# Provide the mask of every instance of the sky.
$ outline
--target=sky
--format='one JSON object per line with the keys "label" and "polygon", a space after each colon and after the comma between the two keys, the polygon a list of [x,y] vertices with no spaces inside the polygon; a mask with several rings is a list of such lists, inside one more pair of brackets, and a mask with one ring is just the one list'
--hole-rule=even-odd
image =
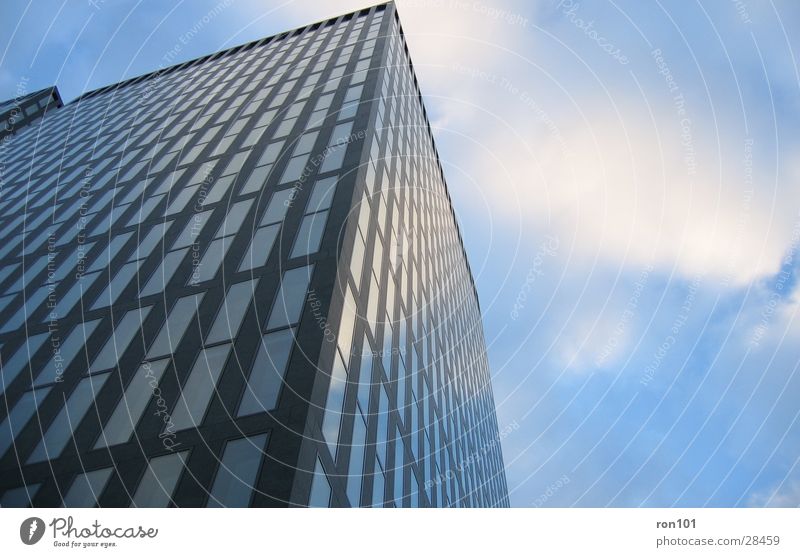
{"label": "sky", "polygon": [[[398,8],[480,296],[512,506],[579,507],[628,506],[800,506],[800,330],[797,281],[800,264],[800,69],[800,4],[791,1],[527,0],[400,0]],[[57,84],[65,101],[97,87],[369,5],[358,1],[197,0],[193,1],[9,0],[0,23],[0,100]]]}

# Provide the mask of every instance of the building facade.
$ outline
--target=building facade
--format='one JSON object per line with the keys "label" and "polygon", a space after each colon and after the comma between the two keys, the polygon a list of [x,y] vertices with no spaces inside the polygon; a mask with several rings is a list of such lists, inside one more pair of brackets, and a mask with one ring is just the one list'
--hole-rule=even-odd
{"label": "building facade", "polygon": [[2,365],[0,405],[0,506],[507,506],[509,504],[478,299],[396,10],[391,2],[321,22],[84,94],[10,136],[3,143],[3,187],[0,199],[0,354]]}

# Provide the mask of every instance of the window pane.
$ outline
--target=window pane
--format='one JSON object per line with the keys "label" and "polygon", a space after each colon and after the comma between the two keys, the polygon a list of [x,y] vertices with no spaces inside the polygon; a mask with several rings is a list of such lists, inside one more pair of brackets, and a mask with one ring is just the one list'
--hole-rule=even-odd
{"label": "window pane", "polygon": [[23,508],[31,506],[31,502],[41,486],[41,484],[32,484],[8,490],[0,499],[0,507],[11,508]]}
{"label": "window pane", "polygon": [[220,201],[227,193],[234,182],[236,176],[230,175],[224,176],[215,181],[210,192],[203,198],[201,198],[201,203],[205,206]]}
{"label": "window pane", "polygon": [[216,387],[217,380],[221,374],[231,346],[229,343],[202,350],[196,360],[188,378],[181,391],[172,417],[175,430],[179,430],[198,426],[201,422]]}
{"label": "window pane", "polygon": [[336,170],[342,167],[347,144],[342,144],[330,148],[324,161],[319,171],[321,173]]}
{"label": "window pane", "polygon": [[292,251],[290,257],[297,257],[306,256],[318,251],[321,241],[327,217],[328,211],[307,215],[303,219]]}
{"label": "window pane", "polygon": [[128,311],[117,325],[112,335],[107,341],[105,345],[93,362],[89,371],[94,372],[116,367],[119,359],[128,347],[134,336],[140,329],[141,325],[149,314],[151,307],[144,307],[135,309]]}
{"label": "window pane", "polygon": [[199,188],[199,184],[192,186],[188,186],[179,191],[178,194],[171,198],[170,203],[166,209],[165,216],[168,216],[182,211],[187,205],[192,197],[194,197]]}
{"label": "window pane", "polygon": [[114,411],[103,429],[101,434],[94,447],[95,449],[128,442],[146,407],[152,397],[169,362],[169,358],[155,362],[147,363],[140,366],[133,378],[126,388]]}
{"label": "window pane", "polygon": [[144,259],[154,251],[168,230],[172,223],[172,221],[160,223],[152,227],[147,235],[143,238],[130,256],[128,260],[131,261],[138,259]]}
{"label": "window pane", "polygon": [[309,507],[330,507],[331,490],[329,482],[319,459],[317,460],[312,481],[311,491],[309,499]]}
{"label": "window pane", "polygon": [[235,284],[230,287],[206,340],[206,345],[235,338],[258,283],[258,279]]}
{"label": "window pane", "polygon": [[65,405],[49,427],[41,441],[28,459],[28,463],[33,463],[55,458],[59,456],[73,435],[73,428],[77,428],[93,401],[97,392],[101,389],[110,374],[104,374],[87,377],[81,380],[67,400]]}
{"label": "window pane", "polygon": [[192,273],[189,284],[192,285],[209,280],[215,277],[223,261],[228,248],[232,242],[232,237],[214,240],[210,243],[203,257]]}
{"label": "window pane", "polygon": [[77,476],[63,500],[62,506],[70,508],[82,508],[95,507],[102,492],[107,482],[111,475],[113,468],[105,468],[81,474]]}
{"label": "window pane", "polygon": [[274,224],[257,229],[252,239],[238,270],[240,271],[250,270],[265,265],[267,261],[280,228],[280,224]]}
{"label": "window pane", "polygon": [[11,357],[6,361],[0,361],[0,393],[4,392],[6,387],[12,383],[23,369],[27,369],[30,360],[36,353],[43,344],[45,340],[49,337],[49,333],[43,333],[26,338],[27,342],[21,345]]}
{"label": "window pane", "polygon": [[326,209],[330,207],[337,183],[337,177],[331,177],[316,181],[313,187],[312,194],[308,202],[306,209],[306,213],[311,213]]}
{"label": "window pane", "polygon": [[266,211],[260,222],[260,226],[270,224],[283,222],[291,202],[291,197],[294,190],[291,188],[278,191],[273,194],[271,198]]}
{"label": "window pane", "polygon": [[68,314],[85,292],[89,290],[97,278],[101,276],[102,272],[95,272],[80,275],[78,279],[72,286],[68,292],[62,296],[48,314],[44,317],[43,322],[49,322],[55,315],[58,319]]}
{"label": "window pane", "polygon": [[242,195],[258,191],[263,187],[273,166],[270,163],[269,165],[259,166],[252,171],[240,192],[240,195]]}
{"label": "window pane", "polygon": [[301,315],[312,271],[313,265],[288,270],[284,274],[283,279],[269,318],[267,329],[289,326],[297,323]]}
{"label": "window pane", "polygon": [[45,387],[34,390],[25,392],[7,416],[0,425],[0,459],[4,454],[11,447],[17,434],[22,430],[36,411],[38,407],[50,391],[50,387]]}
{"label": "window pane", "polygon": [[[141,260],[134,262],[125,264],[114,277],[101,295],[97,299],[91,309],[93,310],[108,306],[114,303],[123,290],[126,288],[130,281],[136,274],[141,263]],[[108,276],[104,273],[100,273],[104,276]]]}
{"label": "window pane", "polygon": [[36,386],[54,382],[60,377],[78,354],[82,354],[84,359],[84,367],[86,364],[86,358],[85,345],[87,340],[92,334],[102,320],[98,319],[85,323],[81,323],[73,329],[64,341],[60,343],[54,340],[51,344],[53,349],[53,356],[40,373],[34,383]]}
{"label": "window pane", "polygon": [[160,264],[140,293],[140,297],[144,297],[150,295],[163,292],[165,285],[169,282],[188,251],[188,248],[184,248],[174,251],[168,252]]}
{"label": "window pane", "polygon": [[236,234],[240,228],[252,204],[252,199],[238,202],[232,205],[225,218],[216,233],[214,238],[220,238],[224,236],[230,236]]}
{"label": "window pane", "polygon": [[177,300],[160,331],[150,348],[147,354],[147,358],[155,358],[173,353],[186,331],[190,322],[195,316],[199,305],[204,297],[204,293],[194,295],[186,296]]}
{"label": "window pane", "polygon": [[86,272],[91,272],[99,270],[109,265],[112,259],[120,252],[127,241],[133,234],[132,230],[131,232],[126,232],[115,236],[108,245],[107,248],[102,250],[96,257],[93,263]]}
{"label": "window pane", "polygon": [[361,490],[366,439],[366,425],[362,417],[360,412],[356,412],[354,423],[353,434],[348,471],[347,486],[347,493],[351,506],[356,507],[360,505]]}
{"label": "window pane", "polygon": [[300,179],[301,176],[306,170],[307,163],[309,159],[309,155],[305,154],[290,159],[279,182],[281,184],[295,181]]}
{"label": "window pane", "polygon": [[131,503],[131,507],[166,507],[171,501],[171,497],[184,466],[187,451],[157,457],[151,459],[139,484]]}
{"label": "window pane", "polygon": [[333,366],[330,376],[330,381],[322,427],[323,436],[327,442],[332,455],[336,455],[341,419],[342,415],[345,391],[347,380],[347,371],[344,363],[338,350],[336,350]]}
{"label": "window pane", "polygon": [[244,395],[237,416],[242,416],[274,409],[277,405],[278,395],[283,384],[285,372],[294,340],[294,329],[285,329],[264,335],[246,386]]}
{"label": "window pane", "polygon": [[202,231],[208,219],[213,212],[213,210],[208,210],[202,212],[196,213],[191,216],[180,236],[175,241],[171,249],[173,250],[190,246],[194,243]]}
{"label": "window pane", "polygon": [[259,467],[262,460],[267,434],[247,438],[237,439],[226,443],[218,471],[213,484],[207,505],[209,507],[245,507],[249,505]]}

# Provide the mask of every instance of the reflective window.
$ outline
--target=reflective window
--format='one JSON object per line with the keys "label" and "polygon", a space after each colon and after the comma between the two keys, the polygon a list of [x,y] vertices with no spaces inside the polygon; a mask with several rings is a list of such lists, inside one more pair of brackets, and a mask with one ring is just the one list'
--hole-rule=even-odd
{"label": "reflective window", "polygon": [[183,451],[153,458],[149,461],[142,478],[139,483],[131,502],[131,507],[140,507],[155,508],[168,506],[172,500],[172,496],[188,455],[188,451]]}
{"label": "reflective window", "polygon": [[175,430],[179,430],[199,426],[216,388],[217,382],[221,374],[231,347],[230,342],[202,350],[199,354],[180,394],[172,416]]}
{"label": "reflective window", "polygon": [[32,501],[42,484],[38,483],[7,490],[0,499],[0,507],[13,508],[23,508],[31,506]]}
{"label": "reflective window", "polygon": [[255,485],[257,475],[263,456],[267,438],[266,434],[229,441],[226,443],[216,476],[213,483],[207,504],[208,507],[245,507],[249,505]]}
{"label": "reflective window", "polygon": [[38,462],[58,457],[71,439],[74,429],[78,427],[97,394],[110,374],[105,373],[88,377],[81,380],[70,395],[61,411],[49,426],[42,439],[28,459],[28,463]]}
{"label": "reflective window", "polygon": [[358,507],[360,503],[362,483],[363,465],[364,461],[367,429],[365,421],[360,411],[357,411],[354,419],[352,443],[350,449],[350,457],[348,470],[347,487],[347,495],[352,507]]}
{"label": "reflective window", "polygon": [[0,393],[4,392],[7,386],[10,385],[23,369],[28,369],[30,360],[44,343],[45,340],[50,336],[49,333],[42,333],[27,338],[25,343],[20,346],[8,360],[0,359]]}
{"label": "reflective window", "polygon": [[109,467],[80,474],[76,478],[67,493],[64,497],[62,506],[69,508],[87,508],[97,506],[98,500],[114,469]]}
{"label": "reflective window", "polygon": [[[103,292],[97,299],[91,309],[94,310],[114,304],[121,293],[128,285],[133,277],[137,274],[141,260],[123,265]],[[104,271],[102,275],[106,276]]]}
{"label": "reflective window", "polygon": [[267,330],[292,325],[298,322],[300,318],[314,265],[304,267],[296,268],[285,272],[275,301],[273,305],[267,325]]}
{"label": "reflective window", "polygon": [[186,224],[183,230],[171,247],[172,250],[191,246],[196,240],[201,233],[206,223],[213,212],[213,209],[200,212],[194,213]]}
{"label": "reflective window", "polygon": [[260,226],[283,222],[289,207],[291,203],[291,199],[293,194],[293,189],[287,189],[278,191],[273,194],[267,207],[267,209],[260,222]]}
{"label": "reflective window", "polygon": [[206,340],[206,344],[211,344],[235,338],[243,319],[252,299],[254,291],[258,283],[258,279],[235,284],[230,287]]}
{"label": "reflective window", "polygon": [[17,435],[25,426],[36,411],[41,403],[50,391],[50,387],[45,387],[25,392],[0,425],[0,459],[10,447],[11,447]]}
{"label": "reflective window", "polygon": [[87,363],[86,358],[85,346],[86,342],[102,320],[98,319],[86,323],[82,323],[75,327],[62,342],[51,340],[53,351],[53,356],[36,378],[35,385],[42,385],[51,383],[59,380],[74,358],[82,353],[84,370]]}
{"label": "reflective window", "polygon": [[197,310],[204,296],[204,293],[192,295],[183,297],[177,300],[160,331],[150,348],[147,354],[147,358],[156,358],[173,353],[185,333],[192,320],[196,316]]}
{"label": "reflective window", "polygon": [[280,224],[271,224],[257,229],[241,262],[238,271],[244,271],[263,266],[266,264],[280,229]]}
{"label": "reflective window", "polygon": [[144,363],[137,371],[125,390],[114,411],[104,427],[98,440],[95,445],[95,449],[127,442],[130,438],[146,407],[153,397],[162,376],[169,363],[168,359]]}
{"label": "reflective window", "polygon": [[311,492],[309,498],[309,507],[330,507],[331,489],[330,484],[326,475],[323,467],[319,459],[317,460],[312,481]]}
{"label": "reflective window", "polygon": [[143,322],[149,314],[151,307],[144,307],[131,310],[127,312],[124,316],[117,324],[111,336],[92,363],[89,371],[93,372],[100,371],[116,367],[120,358],[124,353],[133,339],[135,335],[140,329]]}
{"label": "reflective window", "polygon": [[338,443],[339,433],[343,410],[345,390],[347,383],[347,371],[344,363],[338,350],[336,350],[332,369],[330,373],[330,380],[322,427],[323,436],[327,442],[332,455],[336,455],[336,448]]}
{"label": "reflective window", "polygon": [[190,248],[183,248],[178,250],[172,251],[167,253],[159,266],[151,276],[148,282],[142,289],[140,293],[140,298],[162,292],[172,278],[178,267],[185,257]]}
{"label": "reflective window", "polygon": [[247,382],[242,400],[237,415],[242,416],[272,410],[277,406],[278,396],[284,380],[284,375],[294,341],[294,329],[288,328],[264,335]]}

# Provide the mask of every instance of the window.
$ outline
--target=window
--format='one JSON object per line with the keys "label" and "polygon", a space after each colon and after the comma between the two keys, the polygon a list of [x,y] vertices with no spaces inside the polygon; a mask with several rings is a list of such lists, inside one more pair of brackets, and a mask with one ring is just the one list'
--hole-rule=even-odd
{"label": "window", "polygon": [[207,249],[201,260],[194,269],[189,281],[189,285],[193,285],[210,280],[215,277],[225,257],[227,250],[232,242],[232,238],[227,237],[214,240],[209,244]]}
{"label": "window", "polygon": [[285,272],[275,301],[273,305],[267,325],[268,330],[292,325],[298,322],[300,318],[314,265],[310,265],[289,270]]}
{"label": "window", "polygon": [[[95,281],[101,274],[99,271],[94,273],[80,274],[77,279],[68,292],[61,297],[56,303],[54,307],[48,306],[51,312],[44,316],[43,322],[48,322],[54,316],[62,317],[69,313],[74,306],[83,295],[83,293],[89,290]],[[64,284],[62,283],[57,286],[58,290]]]}
{"label": "window", "polygon": [[0,395],[12,383],[23,369],[28,369],[30,361],[49,336],[48,332],[27,337],[25,344],[23,343],[8,360],[0,359],[0,380]]}
{"label": "window", "polygon": [[319,172],[324,173],[340,169],[342,165],[346,151],[347,143],[336,145],[329,149],[326,156],[320,168]]}
{"label": "window", "polygon": [[113,468],[106,468],[83,473],[78,475],[67,493],[64,497],[62,506],[70,508],[84,508],[97,506],[100,495],[104,489],[111,475]]}
{"label": "window", "polygon": [[266,264],[280,229],[280,223],[258,228],[255,232],[247,250],[242,260],[238,269],[239,272],[249,270],[263,266]]}
{"label": "window", "polygon": [[288,328],[264,335],[248,379],[243,397],[237,415],[242,416],[272,410],[277,406],[278,396],[283,385],[286,368],[294,341],[294,329]]}
{"label": "window", "polygon": [[253,296],[254,291],[258,283],[258,279],[234,284],[229,289],[206,340],[206,344],[211,344],[235,338]]}
{"label": "window", "polygon": [[321,462],[318,457],[313,475],[311,490],[308,507],[330,507],[331,488],[323,467]]}
{"label": "window", "polygon": [[326,221],[328,211],[324,211],[305,216],[302,221],[290,257],[296,257],[307,256],[318,251],[319,249]]}
{"label": "window", "polygon": [[181,234],[175,241],[172,246],[172,250],[191,246],[196,240],[201,233],[210,216],[213,212],[213,209],[195,213],[190,218]]}
{"label": "window", "polygon": [[51,387],[45,387],[25,392],[0,425],[0,459],[13,443],[15,438],[28,422],[33,414],[37,411],[38,407],[50,391]]}
{"label": "window", "polygon": [[71,438],[75,428],[77,428],[97,394],[109,376],[108,372],[103,374],[87,377],[81,380],[66,401],[65,405],[50,425],[42,439],[28,459],[28,464],[57,458],[61,453]]}
{"label": "window", "polygon": [[182,389],[172,417],[175,430],[179,430],[199,426],[216,388],[217,382],[222,372],[231,347],[230,342],[222,345],[204,349],[200,352],[188,377]]}
{"label": "window", "polygon": [[108,245],[108,246],[99,253],[90,267],[89,266],[88,272],[98,271],[109,265],[115,256],[122,251],[122,249],[129,239],[133,234],[133,231],[115,235]]}
{"label": "window", "polygon": [[204,296],[204,293],[192,295],[183,297],[177,300],[160,331],[150,348],[147,354],[148,359],[156,358],[173,353],[186,331],[191,321],[195,316],[198,308]]}
{"label": "window", "polygon": [[172,215],[182,211],[187,206],[189,202],[197,193],[199,189],[199,184],[187,186],[180,190],[177,195],[174,196],[165,211],[165,216]]}
{"label": "window", "polygon": [[97,299],[91,309],[94,310],[114,304],[119,295],[121,294],[138,271],[141,260],[134,262],[125,264],[117,273],[101,295]]}
{"label": "window", "polygon": [[190,248],[184,248],[169,252],[164,257],[160,264],[140,293],[140,298],[162,292],[167,284],[172,278],[178,267],[183,260],[189,249]]}
{"label": "window", "polygon": [[337,344],[346,363],[349,363],[351,353],[353,334],[358,312],[355,300],[351,290],[348,286],[342,307],[342,313],[338,329]]}
{"label": "window", "polygon": [[39,482],[38,484],[31,484],[8,490],[0,499],[0,507],[11,508],[21,508],[30,507],[33,499],[41,486]]}
{"label": "window", "polygon": [[169,362],[169,358],[158,361],[144,364],[138,369],[125,390],[122,397],[102,431],[100,437],[94,447],[96,449],[128,442],[148,403],[153,397],[153,392],[158,386],[161,378]]}
{"label": "window", "polygon": [[166,507],[172,500],[172,495],[183,468],[188,451],[183,451],[153,458],[149,462],[131,502],[131,507]]}
{"label": "window", "polygon": [[128,311],[116,326],[113,333],[99,353],[95,358],[89,370],[91,372],[100,371],[116,367],[120,358],[124,353],[133,339],[135,334],[139,331],[142,324],[150,312],[151,307],[144,307]]}
{"label": "window", "polygon": [[395,431],[395,441],[394,439],[395,450],[393,476],[394,488],[394,500],[397,507],[403,507],[403,479],[404,457],[404,446],[401,432],[398,427]]}
{"label": "window", "polygon": [[336,455],[336,449],[338,441],[341,421],[343,410],[345,390],[347,383],[347,370],[338,349],[336,351],[333,364],[330,374],[330,379],[322,427],[323,436],[327,442],[332,455]]}
{"label": "window", "polygon": [[352,507],[358,507],[360,503],[363,468],[365,451],[367,427],[364,419],[360,411],[357,411],[354,419],[353,432],[348,471],[347,486],[347,495]]}
{"label": "window", "polygon": [[286,189],[275,192],[272,196],[265,212],[260,222],[259,226],[283,222],[291,202],[294,189]]}
{"label": "window", "polygon": [[235,235],[239,230],[252,204],[253,199],[248,199],[233,204],[227,214],[216,233],[214,237],[219,238]]}
{"label": "window", "polygon": [[262,459],[267,438],[266,434],[229,441],[226,443],[219,467],[210,492],[207,507],[245,507],[249,505]]}
{"label": "window", "polygon": [[80,324],[73,329],[63,342],[52,342],[53,346],[53,356],[40,373],[34,383],[37,386],[51,383],[59,380],[72,361],[78,354],[82,352],[84,357],[84,363],[82,367],[86,365],[86,359],[85,346],[86,342],[98,326],[101,320],[97,319],[92,321]]}
{"label": "window", "polygon": [[157,247],[171,226],[172,220],[154,225],[147,234],[142,238],[140,243],[130,256],[128,261],[133,261],[139,259],[144,259],[157,249]]}

